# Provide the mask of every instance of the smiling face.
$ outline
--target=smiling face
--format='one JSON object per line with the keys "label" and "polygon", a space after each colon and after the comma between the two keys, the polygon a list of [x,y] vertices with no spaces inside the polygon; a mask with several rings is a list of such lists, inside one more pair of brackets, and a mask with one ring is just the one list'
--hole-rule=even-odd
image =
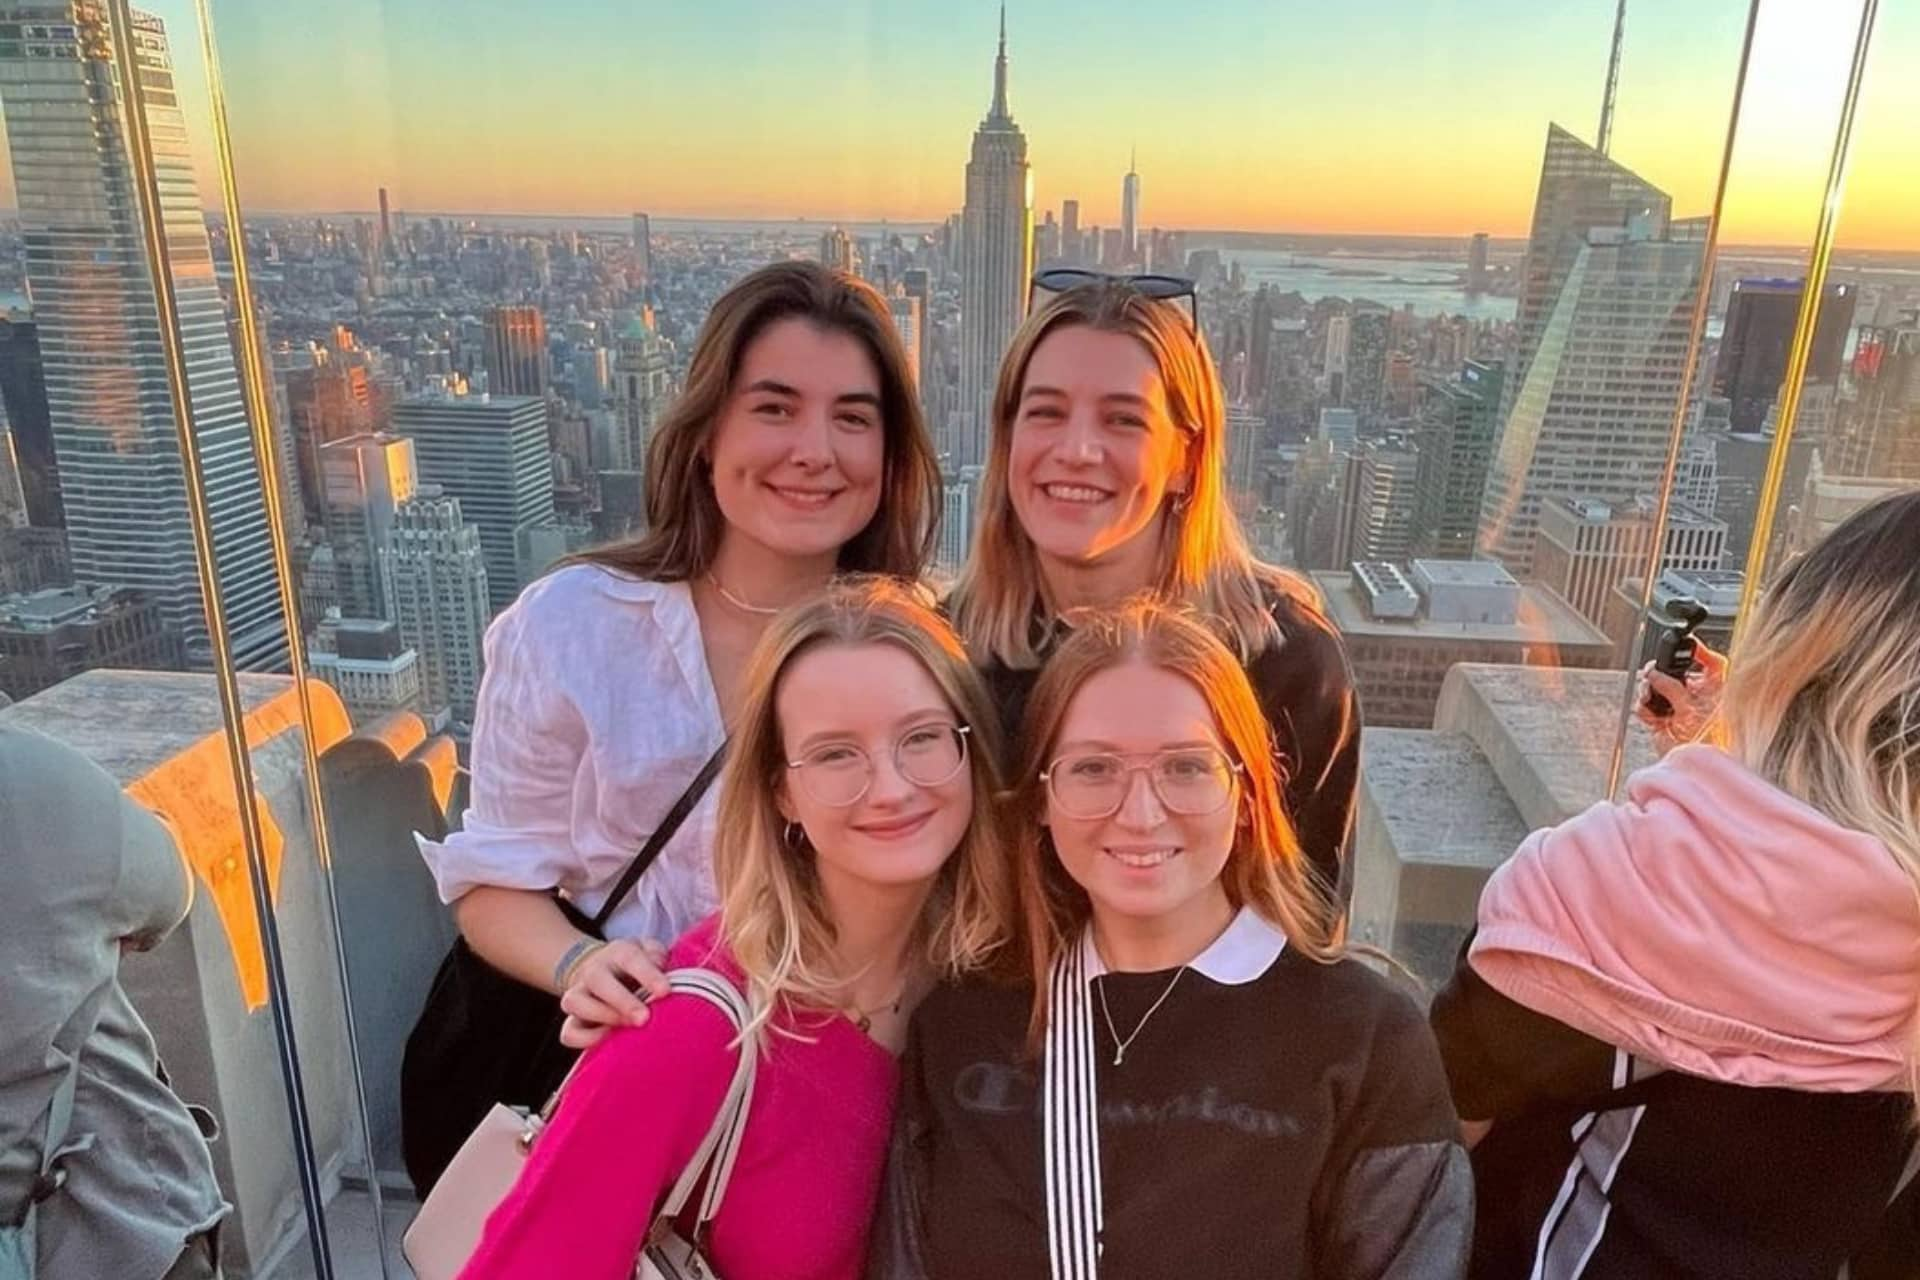
{"label": "smiling face", "polygon": [[[1183,814],[1170,811],[1142,769],[1128,773],[1118,809],[1107,818],[1072,817],[1049,788],[1046,822],[1059,863],[1090,897],[1096,922],[1116,916],[1159,933],[1182,933],[1186,922],[1217,918],[1229,899],[1221,878],[1234,844],[1240,795],[1237,783],[1228,782],[1226,802],[1210,813]],[[1141,763],[1167,752],[1226,751],[1205,697],[1193,682],[1165,668],[1137,659],[1099,670],[1084,681],[1069,702],[1050,755],[1053,762],[1094,752]]]}
{"label": "smiling face", "polygon": [[1169,498],[1185,491],[1188,442],[1170,414],[1164,381],[1148,347],[1128,335],[1076,325],[1057,328],[1039,342],[1027,367],[1013,423],[1008,470],[1010,499],[1021,527],[1042,557],[1069,566],[1086,566],[1118,556],[1137,557],[1149,564]]}
{"label": "smiling face", "polygon": [[[809,762],[785,771],[778,798],[782,817],[803,827],[823,884],[854,883],[869,887],[899,887],[930,884],[966,833],[973,807],[972,772],[963,762],[947,777],[927,785],[903,775],[895,748],[911,774],[933,780],[946,770],[932,766],[958,750],[951,732],[960,719],[920,661],[895,644],[817,646],[792,661],[781,679],[775,702],[785,760]],[[849,805],[826,803],[856,789],[841,784],[862,770],[861,754],[871,768],[864,794]]]}
{"label": "smiling face", "polygon": [[885,464],[881,387],[874,361],[863,344],[853,336],[794,317],[772,323],[744,348],[730,395],[714,427],[708,450],[715,496],[726,523],[723,539],[744,537],[777,554],[805,558],[832,557],[874,519],[882,492]]}

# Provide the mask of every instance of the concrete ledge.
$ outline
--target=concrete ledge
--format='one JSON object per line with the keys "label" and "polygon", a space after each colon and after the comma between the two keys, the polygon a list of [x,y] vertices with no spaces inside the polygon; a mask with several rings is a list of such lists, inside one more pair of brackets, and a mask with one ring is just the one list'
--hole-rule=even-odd
{"label": "concrete ledge", "polygon": [[[1352,937],[1383,947],[1429,983],[1444,982],[1474,921],[1478,898],[1487,879],[1532,830],[1557,824],[1601,800],[1626,690],[1627,673],[1461,663],[1446,675],[1432,730],[1369,728],[1363,731],[1361,785],[1356,826]],[[1627,730],[1626,765],[1631,772],[1655,758],[1647,733],[1635,723]]]}
{"label": "concrete ledge", "polygon": [[1362,786],[1356,830],[1355,885],[1351,931],[1354,940],[1383,947],[1430,984],[1444,981],[1473,919],[1478,896],[1487,878],[1529,831],[1485,756],[1465,734],[1385,728],[1362,732]]}
{"label": "concrete ledge", "polygon": [[[1486,758],[1505,792],[1530,829],[1558,824],[1603,798],[1608,767],[1618,729],[1629,676],[1623,672],[1462,664],[1448,672],[1435,715],[1435,731],[1465,735]],[[1636,721],[1628,730],[1626,765],[1629,772],[1655,761],[1650,739]]]}

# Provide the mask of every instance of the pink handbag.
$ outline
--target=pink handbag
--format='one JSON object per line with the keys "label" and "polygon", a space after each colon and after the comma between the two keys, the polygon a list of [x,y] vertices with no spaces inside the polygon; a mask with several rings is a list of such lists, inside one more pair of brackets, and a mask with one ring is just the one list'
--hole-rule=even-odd
{"label": "pink handbag", "polygon": [[[530,1113],[496,1104],[463,1145],[432,1190],[403,1237],[403,1254],[419,1280],[454,1280],[476,1251],[487,1216],[505,1199],[566,1089],[565,1081],[538,1113]],[[751,1101],[758,1055],[742,1044],[734,1076],[709,1131],[663,1203],[635,1269],[636,1280],[720,1280],[696,1244],[701,1231],[717,1213],[738,1154]],[[692,968],[667,974],[672,990],[704,998],[727,1014],[738,1036],[752,1017],[745,998],[729,980],[710,970]],[[694,1242],[684,1240],[673,1226],[708,1168],[712,1169],[700,1202]]]}

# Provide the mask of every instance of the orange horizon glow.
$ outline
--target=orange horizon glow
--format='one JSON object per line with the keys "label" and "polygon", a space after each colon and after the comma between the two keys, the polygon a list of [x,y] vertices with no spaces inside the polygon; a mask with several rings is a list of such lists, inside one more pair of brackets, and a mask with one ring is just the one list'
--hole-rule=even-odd
{"label": "orange horizon glow", "polygon": [[[993,36],[993,6],[894,9],[799,0],[778,7],[728,0],[639,22],[590,0],[550,0],[537,24],[507,0],[466,0],[457,23],[428,0],[344,0],[321,11],[214,0],[242,205],[270,214],[370,211],[382,186],[401,212],[615,218],[639,208],[661,218],[939,223],[959,209],[968,139],[986,104]],[[1031,143],[1038,221],[1068,197],[1081,201],[1083,224],[1114,226],[1129,148],[1139,149],[1144,227],[1307,235],[1525,238],[1548,121],[1592,137],[1613,5],[1600,0],[1546,9],[1509,0],[1384,0],[1403,21],[1338,12],[1275,16],[1250,0],[1189,0],[1179,24],[1151,5],[1122,16],[1155,21],[1151,43],[1088,26],[1100,0],[1058,0],[1009,8],[1012,111]],[[1857,0],[1763,0],[1721,235],[1727,245],[1804,247],[1815,229],[1857,14]],[[1631,5],[1612,155],[1672,195],[1676,216],[1706,215],[1718,176],[1746,7],[1744,0],[1703,0],[1692,6]],[[1905,5],[1883,10],[1859,118],[1838,240],[1843,250],[1920,251],[1920,80],[1892,70],[1920,63],[1920,13]],[[151,4],[167,22],[189,126],[205,139],[205,87],[190,3]],[[208,146],[199,146],[203,198],[213,198]],[[10,171],[0,167],[0,201],[10,200]]]}

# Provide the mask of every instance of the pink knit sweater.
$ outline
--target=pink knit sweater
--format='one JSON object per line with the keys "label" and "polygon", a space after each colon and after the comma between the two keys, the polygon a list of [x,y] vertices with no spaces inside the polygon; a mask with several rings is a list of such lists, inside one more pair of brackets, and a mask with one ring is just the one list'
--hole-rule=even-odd
{"label": "pink knit sweater", "polygon": [[[726,1016],[699,998],[675,993],[655,1003],[646,1026],[617,1030],[585,1057],[512,1193],[489,1218],[480,1247],[463,1275],[477,1279],[567,1276],[575,1280],[627,1280],[651,1224],[655,1206],[671,1188],[714,1118],[737,1061]],[[807,1019],[804,1041],[775,1033],[760,1066],[740,1156],[708,1242],[709,1257],[726,1280],[841,1280],[859,1275],[891,1121],[897,1066],[892,1056],[845,1019]],[[739,970],[717,944],[717,921],[708,919],[674,946],[670,967],[704,966],[739,980]]]}

